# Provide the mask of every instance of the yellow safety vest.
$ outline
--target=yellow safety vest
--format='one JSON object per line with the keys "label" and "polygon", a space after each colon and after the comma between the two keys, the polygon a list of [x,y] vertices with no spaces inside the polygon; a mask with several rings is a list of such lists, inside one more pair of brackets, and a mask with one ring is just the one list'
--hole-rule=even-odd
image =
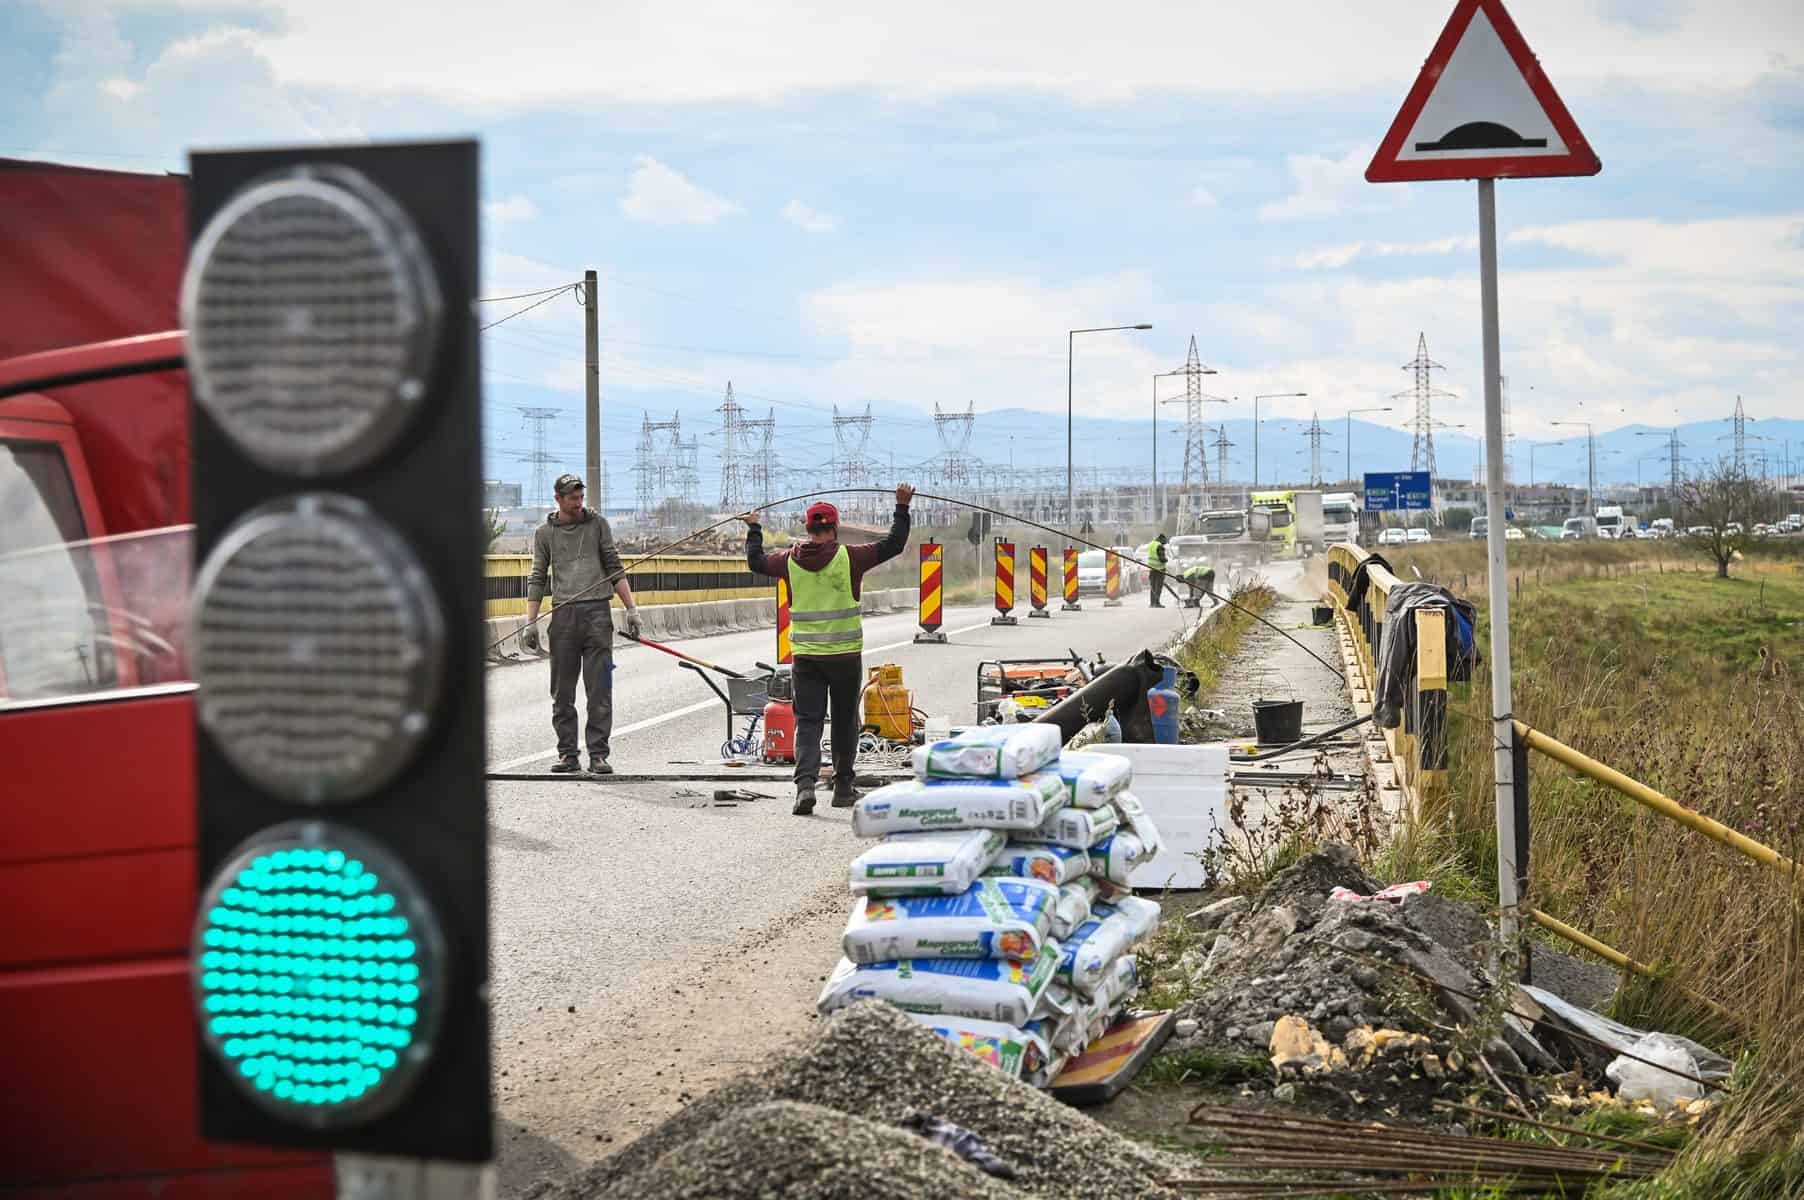
{"label": "yellow safety vest", "polygon": [[862,630],[861,607],[853,592],[849,552],[841,545],[827,564],[817,572],[803,568],[792,555],[789,562],[789,580],[791,596],[791,639],[793,655],[801,656],[824,656],[862,652]]}

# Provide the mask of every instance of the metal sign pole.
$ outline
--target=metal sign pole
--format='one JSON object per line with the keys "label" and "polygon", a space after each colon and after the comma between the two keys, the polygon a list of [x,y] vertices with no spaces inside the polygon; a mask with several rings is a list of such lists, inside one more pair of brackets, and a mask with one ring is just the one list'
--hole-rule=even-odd
{"label": "metal sign pole", "polygon": [[[1494,517],[1487,524],[1496,821],[1498,833],[1499,936],[1507,945],[1518,935],[1520,916],[1523,848],[1527,840],[1526,820],[1518,825],[1513,786],[1515,764],[1508,606],[1509,601],[1506,523]],[[1502,413],[1494,178],[1480,178],[1478,184],[1487,512],[1504,514],[1504,447]]]}

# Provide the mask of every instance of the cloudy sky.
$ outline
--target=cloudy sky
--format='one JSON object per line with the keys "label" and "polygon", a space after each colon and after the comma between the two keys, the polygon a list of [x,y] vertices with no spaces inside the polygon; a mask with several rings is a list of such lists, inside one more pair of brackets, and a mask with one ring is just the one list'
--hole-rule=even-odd
{"label": "cloudy sky", "polygon": [[[1422,331],[1452,393],[1436,415],[1477,428],[1480,367],[1473,184],[1367,185],[1362,171],[1453,5],[1447,0],[1252,5],[1211,0],[1090,4],[922,0],[907,6],[579,0],[419,4],[340,0],[0,0],[0,153],[139,170],[181,169],[189,147],[475,134],[484,140],[486,292],[526,292],[601,271],[609,429],[637,428],[641,410],[707,411],[729,378],[750,405],[775,405],[793,454],[831,446],[820,411],[870,402],[885,421],[922,422],[935,406],[1062,410],[1067,328],[1148,321],[1154,331],[1080,339],[1078,403],[1098,415],[1145,413],[1150,374],[1179,366],[1192,334],[1237,417],[1254,393],[1308,391],[1308,400],[1267,402],[1281,416],[1389,404]],[[1540,437],[1563,415],[1607,426],[1722,417],[1741,393],[1752,416],[1804,415],[1804,5],[1788,0],[1511,0],[1511,12],[1605,165],[1599,177],[1500,184],[1503,345],[1518,435]],[[560,299],[485,335],[493,403],[580,404],[581,310]],[[521,444],[517,422],[497,418],[498,444]],[[630,445],[609,437],[614,470],[630,466]],[[1047,460],[1064,450],[1048,429]]]}

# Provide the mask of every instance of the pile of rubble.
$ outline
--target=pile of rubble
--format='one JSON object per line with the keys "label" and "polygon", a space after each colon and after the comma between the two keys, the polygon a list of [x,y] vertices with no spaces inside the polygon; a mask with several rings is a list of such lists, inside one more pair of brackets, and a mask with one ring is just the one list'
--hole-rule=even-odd
{"label": "pile of rubble", "polygon": [[[1273,1070],[1255,1072],[1243,1092],[1337,1114],[1428,1116],[1438,1099],[1468,1100],[1476,1090],[1490,1097],[1532,1090],[1523,1077],[1561,1071],[1571,1060],[1569,1049],[1530,1022],[1543,1014],[1498,968],[1493,930],[1472,908],[1425,891],[1406,889],[1375,898],[1384,888],[1362,871],[1351,848],[1336,845],[1309,856],[1276,876],[1256,896],[1221,899],[1189,915],[1196,938],[1166,961],[1143,963],[1153,986],[1175,987],[1195,995],[1180,1008],[1179,1035],[1167,1052],[1188,1050],[1268,1058]],[[1586,982],[1608,993],[1613,977],[1604,970]]]}

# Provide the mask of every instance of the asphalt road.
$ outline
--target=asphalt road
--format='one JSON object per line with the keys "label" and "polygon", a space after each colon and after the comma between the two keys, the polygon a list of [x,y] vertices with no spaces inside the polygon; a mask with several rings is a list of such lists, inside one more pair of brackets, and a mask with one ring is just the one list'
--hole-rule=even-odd
{"label": "asphalt road", "polygon": [[[503,1195],[515,1194],[544,1172],[565,1170],[602,1156],[672,1112],[686,1096],[731,1076],[809,1026],[819,986],[839,956],[838,941],[849,907],[845,872],[862,845],[849,831],[848,812],[822,805],[810,819],[791,816],[788,785],[752,785],[769,797],[725,809],[709,803],[715,784],[695,783],[691,797],[675,785],[502,781],[491,784],[493,992]],[[920,708],[965,723],[974,711],[976,664],[987,657],[1100,652],[1111,662],[1172,640],[1196,613],[1171,607],[1149,612],[1144,591],[1111,610],[1088,598],[1083,612],[990,627],[988,608],[947,610],[948,646],[914,646],[912,615],[867,618],[866,663],[898,662]],[[624,772],[715,760],[724,732],[724,707],[694,674],[644,647],[623,646],[616,658],[614,764]],[[531,770],[552,760],[547,666],[536,663],[498,667],[489,672],[489,761],[495,769]],[[773,634],[762,631],[683,641],[685,651],[737,669],[772,656]]]}

